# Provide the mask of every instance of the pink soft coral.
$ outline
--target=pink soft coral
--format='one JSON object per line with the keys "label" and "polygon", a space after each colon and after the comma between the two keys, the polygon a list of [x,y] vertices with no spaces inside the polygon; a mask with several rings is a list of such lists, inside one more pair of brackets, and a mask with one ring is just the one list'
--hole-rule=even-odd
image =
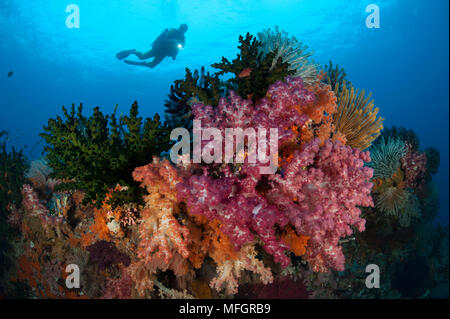
{"label": "pink soft coral", "polygon": [[[249,99],[244,100],[234,92],[232,90],[228,97],[220,99],[218,106],[214,107],[198,103],[192,104],[192,112],[194,119],[201,122],[202,128],[216,128],[220,130],[222,134],[223,145],[225,145],[225,130],[228,128],[239,128],[244,129],[248,128],[259,129],[264,128],[269,134],[269,130],[275,128],[278,132],[278,146],[295,137],[292,127],[301,127],[308,119],[307,115],[298,112],[297,108],[301,105],[305,105],[314,100],[314,94],[304,88],[302,78],[288,77],[284,81],[278,81],[270,87],[267,93],[267,97],[261,99],[255,104]],[[209,141],[203,141],[206,145]]]}
{"label": "pink soft coral", "polygon": [[23,196],[22,204],[24,209],[30,216],[34,216],[40,218],[45,228],[47,228],[50,226],[59,226],[66,223],[64,218],[60,216],[53,216],[49,215],[49,211],[45,205],[40,201],[38,195],[30,185],[24,184],[22,188],[22,198]]}
{"label": "pink soft coral", "polygon": [[22,224],[23,214],[22,210],[15,207],[15,205],[11,204],[8,207],[9,214],[7,218],[7,220],[8,224],[12,226],[13,228],[20,229]]}
{"label": "pink soft coral", "polygon": [[275,261],[279,262],[285,267],[289,264],[289,260],[284,252],[288,247],[284,242],[276,238],[275,231],[275,226],[284,227],[287,223],[287,219],[275,206],[268,204],[264,197],[256,194],[256,192],[251,196],[243,191],[246,189],[241,185],[245,183],[245,178],[241,180],[233,176],[216,179],[206,175],[198,176],[194,175],[184,182],[177,185],[179,198],[180,201],[185,201],[190,213],[204,216],[211,220],[218,219],[222,224],[221,230],[229,237],[237,250],[241,249],[241,246],[254,240],[256,234],[263,241],[265,250],[275,256]]}
{"label": "pink soft coral", "polygon": [[352,225],[360,231],[365,230],[365,220],[360,218],[360,209],[356,206],[374,206],[370,194],[372,186],[370,179],[372,175],[372,169],[364,166],[364,162],[370,161],[370,156],[368,152],[363,153],[356,149],[342,145],[338,140],[334,145],[329,139],[321,148],[319,138],[306,145],[301,152],[297,151],[292,160],[285,168],[283,175],[274,175],[269,177],[275,186],[268,193],[271,202],[286,214],[290,222],[299,234],[310,237],[305,256],[314,270],[324,272],[331,268],[343,271],[345,258],[338,244],[341,237],[352,235]]}
{"label": "pink soft coral", "polygon": [[[257,240],[262,241],[264,248],[283,268],[291,262],[284,252],[290,248],[276,235],[276,229],[282,229],[289,223],[294,226],[298,235],[310,237],[306,250],[305,257],[316,271],[326,271],[330,268],[344,270],[344,257],[338,243],[340,238],[352,234],[351,226],[355,226],[360,231],[364,230],[365,221],[359,217],[360,211],[356,206],[373,206],[370,195],[372,170],[364,166],[364,161],[370,161],[370,154],[327,140],[316,139],[305,144],[301,150],[297,150],[290,156],[281,173],[263,176],[257,169],[258,162],[253,164],[246,161],[236,169],[232,165],[216,167],[221,178],[213,177],[205,167],[202,175],[195,175],[185,178],[183,182],[177,185],[178,200],[185,202],[191,214],[201,215],[211,220],[218,219],[222,224],[221,229],[230,239],[237,250],[245,244]],[[232,92],[227,99],[221,99],[217,108],[200,104],[192,105],[195,120],[201,120],[204,127],[218,127],[222,132],[222,138],[226,128],[250,128],[254,127],[275,128],[279,131],[278,147],[291,140],[296,136],[295,127],[301,127],[306,121],[310,113],[301,111],[313,105],[316,97],[313,93],[304,88],[302,79],[289,77],[284,82],[279,81],[270,87],[266,97],[254,104],[249,100],[244,100]],[[327,110],[331,112],[336,108],[332,99]],[[316,121],[320,120],[317,115],[314,111]]]}

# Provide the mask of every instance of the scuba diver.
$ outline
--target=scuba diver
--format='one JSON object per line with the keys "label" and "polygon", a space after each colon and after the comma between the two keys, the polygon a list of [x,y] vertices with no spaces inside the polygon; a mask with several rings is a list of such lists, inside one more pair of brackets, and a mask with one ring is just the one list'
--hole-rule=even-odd
{"label": "scuba diver", "polygon": [[116,54],[116,57],[120,60],[122,60],[133,54],[141,60],[143,60],[154,57],[153,61],[149,62],[137,62],[128,60],[124,60],[125,63],[132,65],[138,65],[153,68],[160,63],[161,63],[166,56],[172,57],[174,61],[180,49],[184,48],[185,44],[185,38],[184,34],[189,27],[185,24],[181,24],[178,29],[172,28],[165,29],[156,39],[152,44],[152,49],[144,53],[137,51],[134,49],[122,51]]}

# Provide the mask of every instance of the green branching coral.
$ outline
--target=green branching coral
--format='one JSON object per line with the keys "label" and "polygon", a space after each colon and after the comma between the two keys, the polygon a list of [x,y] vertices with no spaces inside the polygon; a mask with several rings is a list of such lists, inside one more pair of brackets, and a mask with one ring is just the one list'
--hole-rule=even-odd
{"label": "green branching coral", "polygon": [[19,208],[21,201],[21,188],[25,180],[24,174],[27,169],[29,164],[22,151],[17,151],[13,146],[9,152],[6,141],[8,134],[4,131],[0,131],[0,200],[1,218],[5,217],[6,208],[9,204],[13,204]]}
{"label": "green branching coral", "polygon": [[19,209],[22,200],[21,189],[25,181],[24,174],[28,166],[27,160],[21,151],[16,151],[13,146],[9,151],[6,142],[8,134],[4,131],[0,131],[0,266],[0,296],[5,295],[5,291],[4,278],[10,263],[7,253],[11,247],[10,242],[14,235],[14,230],[7,222],[10,211],[10,204]]}
{"label": "green branching coral", "polygon": [[[247,32],[245,38],[241,35],[239,39],[240,44],[238,48],[240,52],[234,60],[230,62],[229,60],[222,56],[222,62],[213,64],[212,67],[219,69],[218,75],[229,73],[235,74],[228,82],[231,87],[236,88],[236,92],[243,98],[247,98],[251,97],[254,100],[264,97],[269,86],[279,80],[283,80],[288,75],[295,75],[295,70],[290,70],[290,65],[280,59],[274,60],[278,53],[277,50],[264,54],[260,50],[261,46],[261,42]],[[248,76],[241,74],[246,70],[250,70]]]}
{"label": "green branching coral", "polygon": [[308,51],[308,47],[297,40],[294,36],[290,37],[287,32],[279,30],[277,25],[274,32],[270,29],[263,30],[262,32],[258,32],[258,38],[261,43],[259,51],[265,57],[270,53],[276,52],[271,65],[271,70],[276,66],[279,59],[280,59],[289,65],[288,70],[295,72],[293,76],[298,76],[302,78],[305,83],[310,84],[317,82],[317,73],[318,65],[309,59],[313,55],[313,51]]}
{"label": "green branching coral", "polygon": [[48,144],[45,149],[49,166],[54,170],[52,176],[65,182],[59,186],[59,189],[77,189],[82,190],[86,193],[85,202],[96,200],[100,204],[108,190],[118,184],[129,187],[129,192],[120,192],[123,201],[138,200],[139,188],[132,178],[132,171],[137,167],[148,163],[154,155],[158,156],[170,148],[169,129],[166,123],[162,124],[157,113],[153,119],[138,117],[138,106],[136,101],[131,107],[129,115],[116,117],[116,110],[110,115],[104,115],[98,107],[94,108],[92,116],[86,118],[82,113],[82,103],[76,110],[74,104],[70,110],[63,107],[65,120],[59,116],[48,121],[48,125],[44,127],[44,133],[39,134]]}
{"label": "green branching coral", "polygon": [[183,127],[190,130],[192,129],[192,119],[190,105],[192,101],[199,101],[202,103],[210,105],[217,105],[220,97],[224,95],[225,88],[218,75],[212,75],[202,67],[200,73],[197,69],[192,73],[187,67],[185,78],[180,80],[175,80],[173,85],[171,87],[169,97],[165,102],[165,115],[168,122],[171,127]]}
{"label": "green branching coral", "polygon": [[371,157],[371,161],[366,165],[374,169],[373,178],[389,178],[397,171],[400,166],[400,159],[404,156],[406,152],[406,148],[404,142],[399,139],[395,139],[391,138],[386,139],[385,140],[383,136],[376,145],[374,145],[369,149]]}

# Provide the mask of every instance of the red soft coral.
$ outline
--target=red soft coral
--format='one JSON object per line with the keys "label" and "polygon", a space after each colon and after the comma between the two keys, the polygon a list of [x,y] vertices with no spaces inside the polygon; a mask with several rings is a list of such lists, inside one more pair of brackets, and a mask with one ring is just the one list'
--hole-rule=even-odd
{"label": "red soft coral", "polygon": [[420,185],[421,185],[425,176],[427,168],[427,162],[426,153],[414,151],[409,143],[405,143],[407,150],[406,155],[400,160],[402,169],[404,171],[405,183],[406,187],[416,189]]}

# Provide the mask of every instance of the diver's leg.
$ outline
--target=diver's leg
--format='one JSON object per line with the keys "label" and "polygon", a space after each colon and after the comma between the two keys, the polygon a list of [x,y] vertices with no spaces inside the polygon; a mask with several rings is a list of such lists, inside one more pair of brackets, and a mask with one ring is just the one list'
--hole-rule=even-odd
{"label": "diver's leg", "polygon": [[133,54],[141,60],[144,60],[155,56],[153,49],[144,53],[137,51],[132,52],[132,54]]}
{"label": "diver's leg", "polygon": [[153,68],[163,61],[165,57],[166,56],[158,56],[154,58],[152,62],[148,63],[148,67]]}
{"label": "diver's leg", "polygon": [[155,57],[153,61],[151,62],[137,62],[128,60],[124,60],[124,63],[131,65],[145,66],[146,67],[153,68],[161,62],[163,61],[164,57],[164,56],[162,57]]}
{"label": "diver's leg", "polygon": [[128,56],[136,51],[135,49],[130,49],[132,50],[128,50],[122,51],[116,54],[116,57],[120,60],[121,60],[128,57]]}
{"label": "diver's leg", "polygon": [[124,60],[124,63],[131,65],[143,66],[152,68],[153,67],[149,65],[152,63],[146,62],[139,62],[127,60]]}
{"label": "diver's leg", "polygon": [[132,50],[128,50],[122,51],[116,54],[116,57],[121,60],[128,57],[128,56],[132,54],[136,55],[139,59],[144,60],[154,56],[154,54],[153,50],[149,50],[149,51],[143,53],[138,51],[135,50],[137,49],[130,49]]}

